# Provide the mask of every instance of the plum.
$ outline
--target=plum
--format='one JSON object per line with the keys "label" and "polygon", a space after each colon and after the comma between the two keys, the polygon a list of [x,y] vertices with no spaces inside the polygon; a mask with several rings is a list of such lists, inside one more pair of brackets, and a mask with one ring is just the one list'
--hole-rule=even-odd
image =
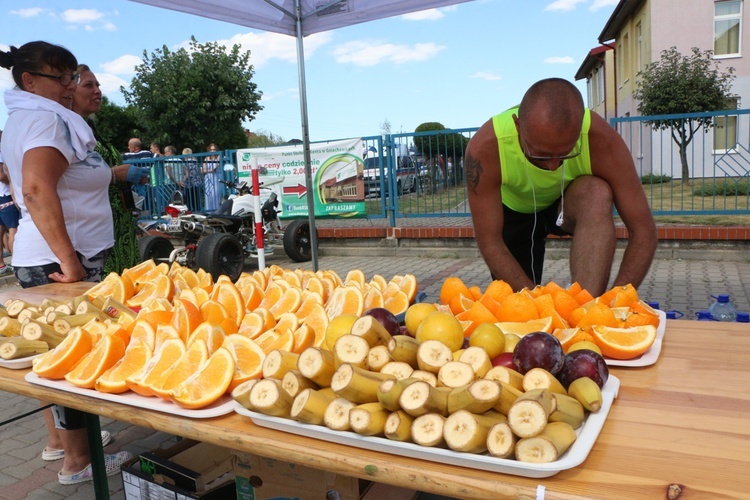
{"label": "plum", "polygon": [[363,316],[367,315],[371,316],[381,324],[392,336],[400,334],[400,325],[395,315],[387,309],[380,307],[376,307],[368,310],[363,313]]}
{"label": "plum", "polygon": [[565,355],[563,368],[556,376],[566,390],[573,381],[579,378],[588,377],[595,381],[600,388],[604,386],[608,378],[609,370],[603,357],[594,351],[586,349],[581,349],[569,353]]}
{"label": "plum", "polygon": [[492,366],[503,366],[514,370],[515,372],[516,368],[513,360],[513,352],[505,352],[491,359]]}
{"label": "plum", "polygon": [[527,334],[522,337],[515,346],[513,353],[513,362],[517,371],[523,374],[534,368],[542,368],[553,374],[557,374],[563,367],[564,357],[564,351],[559,340],[551,334],[539,331]]}

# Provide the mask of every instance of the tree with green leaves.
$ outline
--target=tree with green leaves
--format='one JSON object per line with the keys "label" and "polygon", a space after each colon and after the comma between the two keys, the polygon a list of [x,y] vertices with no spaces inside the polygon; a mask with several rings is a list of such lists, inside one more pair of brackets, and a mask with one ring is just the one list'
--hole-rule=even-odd
{"label": "tree with green leaves", "polygon": [[251,148],[259,148],[280,145],[285,143],[286,141],[281,137],[265,130],[258,130],[247,135],[246,147]]}
{"label": "tree with green leaves", "polygon": [[[729,109],[731,101],[738,97],[730,92],[734,69],[730,66],[724,73],[720,70],[718,61],[714,60],[710,50],[702,51],[696,47],[691,48],[692,55],[683,56],[674,46],[662,52],[660,60],[649,64],[639,73],[634,97],[639,101],[638,110],[642,115],[649,116],[673,114],[696,113]],[[690,185],[690,176],[687,158],[687,149],[695,134],[702,128],[707,132],[716,125],[712,116],[691,118],[662,120],[657,118],[646,122],[653,130],[664,130],[671,129],[672,138],[679,148],[682,170],[682,177],[685,184]]]}
{"label": "tree with green leaves", "polygon": [[250,62],[250,51],[240,53],[240,45],[235,45],[229,50],[215,42],[201,44],[192,36],[188,49],[172,51],[166,45],[149,55],[144,51],[143,61],[136,69],[136,75],[132,81],[129,89],[121,88],[127,103],[136,108],[143,128],[142,136],[163,144],[172,144],[180,148],[189,147],[196,151],[203,151],[209,143],[216,143],[223,149],[246,147],[247,140],[242,124],[243,120],[252,120],[262,107],[259,103],[262,94],[253,81],[254,70]]}
{"label": "tree with green leaves", "polygon": [[121,107],[109,100],[106,96],[102,96],[101,106],[100,109],[93,118],[100,136],[101,137],[120,151],[126,151],[126,147],[130,138],[135,137],[142,137],[147,140],[142,131],[138,119],[138,114],[136,108],[132,106]]}

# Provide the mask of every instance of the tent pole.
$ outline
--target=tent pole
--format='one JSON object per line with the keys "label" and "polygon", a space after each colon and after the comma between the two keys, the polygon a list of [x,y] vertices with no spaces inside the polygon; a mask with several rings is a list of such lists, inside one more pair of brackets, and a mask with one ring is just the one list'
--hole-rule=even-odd
{"label": "tent pole", "polygon": [[303,41],[301,0],[295,0],[296,29],[297,51],[300,97],[301,119],[303,138],[303,150],[305,166],[305,173],[308,209],[308,216],[310,232],[311,254],[313,267],[313,271],[318,272],[318,259],[317,248],[318,242],[314,209],[315,208],[314,197],[315,190],[313,185],[310,146],[306,91]]}

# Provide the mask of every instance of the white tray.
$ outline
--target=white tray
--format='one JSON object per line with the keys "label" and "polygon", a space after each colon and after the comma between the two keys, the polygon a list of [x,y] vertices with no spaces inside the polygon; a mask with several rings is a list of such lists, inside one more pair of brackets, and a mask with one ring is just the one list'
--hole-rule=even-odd
{"label": "white tray", "polygon": [[663,338],[665,334],[666,324],[666,313],[661,310],[657,310],[660,320],[657,330],[657,335],[655,340],[650,349],[637,358],[626,360],[617,360],[605,357],[605,360],[608,366],[627,367],[641,367],[653,365],[657,360],[661,351]]}
{"label": "white tray", "polygon": [[413,458],[500,473],[536,478],[549,477],[563,470],[578,466],[586,459],[600,432],[619,389],[620,381],[614,376],[610,375],[603,391],[603,405],[599,412],[589,414],[584,423],[577,431],[578,438],[568,451],[557,461],[545,464],[535,464],[497,458],[487,455],[456,452],[448,449],[425,447],[414,444],[390,440],[380,437],[368,437],[346,431],[335,431],[323,426],[305,424],[289,419],[269,416],[248,410],[235,401],[234,408],[237,413],[251,418],[256,425],[335,443]]}
{"label": "white tray", "polygon": [[39,353],[34,355],[25,357],[11,360],[5,360],[0,358],[0,367],[4,368],[13,369],[22,369],[27,368],[32,366],[32,362],[35,357],[39,356]]}
{"label": "white tray", "polygon": [[197,419],[214,417],[230,413],[233,409],[233,401],[230,395],[226,394],[211,405],[197,410],[185,409],[173,403],[158,397],[148,397],[137,394],[131,391],[119,394],[113,394],[100,392],[93,389],[87,389],[78,387],[65,380],[52,380],[40,377],[30,371],[25,377],[26,381],[38,385],[103,400],[140,408]]}

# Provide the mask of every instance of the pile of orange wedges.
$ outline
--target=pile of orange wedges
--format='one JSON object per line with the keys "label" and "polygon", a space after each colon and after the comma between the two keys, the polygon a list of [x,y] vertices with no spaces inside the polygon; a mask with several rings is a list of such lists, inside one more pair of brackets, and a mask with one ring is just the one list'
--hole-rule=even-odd
{"label": "pile of orange wedges", "polygon": [[122,315],[119,322],[92,322],[71,332],[61,345],[34,360],[33,370],[38,376],[66,380],[74,385],[110,393],[134,392],[143,396],[159,397],[187,408],[196,409],[210,405],[242,382],[261,376],[262,363],[268,353],[276,349],[299,353],[308,347],[322,345],[330,320],[342,314],[360,315],[369,308],[384,307],[395,314],[403,313],[416,298],[417,279],[411,274],[393,276],[389,281],[377,274],[368,281],[361,270],[349,271],[343,279],[334,271],[287,270],[275,265],[260,271],[243,273],[234,284],[225,275],[214,281],[211,275],[201,270],[195,271],[175,263],[170,266],[147,261],[121,273],[112,273],[86,292],[86,298],[94,303],[108,297],[138,312],[134,316]]}
{"label": "pile of orange wedges", "polygon": [[521,335],[535,331],[545,331],[554,335],[560,340],[565,350],[576,342],[587,340],[597,344],[605,356],[617,359],[631,359],[641,355],[650,348],[656,338],[656,329],[660,320],[657,312],[639,298],[637,291],[632,285],[616,286],[598,297],[594,297],[576,282],[565,289],[554,282],[515,292],[506,282],[499,280],[491,282],[484,291],[475,286],[469,287],[459,278],[454,276],[446,279],[442,285],[439,299],[444,308],[448,308],[462,324],[465,336],[469,337],[477,325],[488,322],[497,324],[503,332]]}

